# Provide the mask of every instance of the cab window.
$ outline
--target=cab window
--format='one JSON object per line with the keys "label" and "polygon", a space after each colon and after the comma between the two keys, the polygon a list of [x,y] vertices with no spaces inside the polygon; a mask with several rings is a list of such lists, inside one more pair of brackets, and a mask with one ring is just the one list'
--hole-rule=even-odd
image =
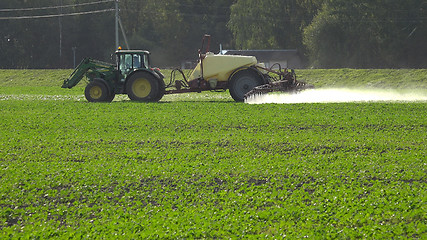
{"label": "cab window", "polygon": [[134,54],[133,57],[133,67],[136,68],[141,68],[142,66],[141,56],[140,55]]}
{"label": "cab window", "polygon": [[128,54],[122,54],[124,55],[120,55],[120,70],[125,71],[125,72],[130,70],[132,67],[132,56]]}
{"label": "cab window", "polygon": [[129,73],[132,69],[143,68],[147,68],[148,66],[148,57],[144,54],[124,54],[119,57],[120,64],[119,69],[124,73]]}

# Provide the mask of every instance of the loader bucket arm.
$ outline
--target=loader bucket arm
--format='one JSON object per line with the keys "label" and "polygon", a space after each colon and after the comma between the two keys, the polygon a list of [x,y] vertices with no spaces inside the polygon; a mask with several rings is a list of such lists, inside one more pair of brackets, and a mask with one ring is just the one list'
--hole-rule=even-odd
{"label": "loader bucket arm", "polygon": [[63,88],[71,88],[77,85],[89,70],[98,71],[96,72],[113,70],[114,69],[114,65],[89,58],[84,58],[80,63],[74,70],[72,74],[70,75],[68,79],[64,80],[62,87]]}

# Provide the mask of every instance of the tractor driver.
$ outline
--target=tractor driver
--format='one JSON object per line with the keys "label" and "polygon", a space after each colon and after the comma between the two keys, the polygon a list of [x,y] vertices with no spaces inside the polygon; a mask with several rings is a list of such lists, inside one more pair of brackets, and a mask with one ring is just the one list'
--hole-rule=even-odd
{"label": "tractor driver", "polygon": [[141,65],[140,56],[135,54],[133,57],[133,67],[136,68],[141,68]]}

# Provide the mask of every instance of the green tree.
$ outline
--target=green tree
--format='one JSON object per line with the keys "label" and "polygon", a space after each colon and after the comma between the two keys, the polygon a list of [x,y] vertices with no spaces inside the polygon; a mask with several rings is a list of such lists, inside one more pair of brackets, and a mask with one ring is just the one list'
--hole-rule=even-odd
{"label": "green tree", "polygon": [[[78,60],[86,56],[107,60],[109,55],[105,52],[110,52],[114,50],[114,13],[101,13],[97,14],[42,18],[14,19],[0,20],[0,26],[2,31],[0,33],[0,59],[1,68],[68,68],[73,66],[72,47],[78,47],[77,56]],[[96,5],[81,5],[71,8],[65,8],[61,9],[56,7],[60,5],[69,5],[87,3],[87,1],[75,0],[65,0],[59,1],[46,0],[24,1],[2,0],[0,9],[33,9],[26,11],[22,10],[6,11],[0,11],[0,17],[42,16],[72,13],[85,12],[112,7],[112,2],[108,3],[109,5],[100,6]]]}
{"label": "green tree", "polygon": [[392,0],[378,1],[366,0],[362,1],[330,0],[325,2],[321,10],[304,32],[304,42],[308,49],[310,58],[313,66],[330,68],[345,67],[365,68],[392,67],[421,67],[426,66],[425,56],[427,55],[427,49],[424,43],[427,38],[426,23],[426,4],[421,0]]}
{"label": "green tree", "polygon": [[[72,48],[77,47],[77,56],[78,61],[89,56],[93,58],[106,61],[110,61],[110,56],[115,50],[115,12],[107,12],[105,13],[91,14],[68,17],[63,17],[63,37],[64,41],[63,44],[65,59],[67,59],[66,66],[71,66],[72,54]],[[100,5],[85,5],[76,7],[68,11],[77,12],[88,12],[99,9],[106,9],[111,8],[115,5],[112,2]],[[73,0],[70,4],[78,4],[87,3],[87,0]]]}
{"label": "green tree", "polygon": [[[120,0],[120,14],[131,48],[150,50],[157,66],[177,66],[183,59],[196,59],[201,37],[205,34],[212,34],[211,50],[217,52],[220,43],[226,48],[249,49],[272,49],[295,48],[308,55],[314,67],[356,67],[360,68],[377,67],[427,67],[427,47],[425,43],[427,38],[427,2],[423,0],[362,0],[358,1],[336,0],[269,0],[263,1],[242,0]],[[77,61],[87,56],[107,61],[114,50],[114,12],[85,15],[30,19],[4,19],[13,16],[48,15],[61,13],[85,12],[114,7],[114,2],[86,5],[91,1],[84,0],[1,0],[0,9],[10,9],[54,7],[29,11],[0,11],[0,49],[0,68],[67,68],[73,65],[73,47],[77,47]],[[67,5],[80,4],[72,8],[54,8],[60,4]]]}
{"label": "green tree", "polygon": [[148,0],[139,2],[134,0],[121,0],[121,17],[125,26],[126,31],[129,35],[129,41],[132,48],[149,49],[152,53],[152,58],[155,65],[162,66],[177,66],[183,59],[197,59],[197,50],[200,46],[201,37],[205,34],[211,34],[213,39],[212,46],[212,50],[217,51],[220,43],[226,44],[230,43],[231,35],[229,31],[226,27],[229,17],[231,2],[227,0],[185,0],[181,1],[173,0]]}
{"label": "green tree", "polygon": [[[53,50],[53,47],[49,44],[54,37],[51,29],[53,26],[53,22],[46,19],[20,19],[18,20],[11,19],[0,21],[2,32],[1,47],[0,56],[2,68],[12,68],[16,67],[20,68],[35,67],[40,67],[49,58],[50,54]],[[10,1],[2,2],[1,9],[12,9],[23,6],[27,8],[38,7],[48,2],[47,0],[39,0],[37,1],[25,2],[18,4],[16,2]],[[28,13],[24,11],[12,11],[10,12],[2,12],[2,17],[28,16]],[[42,11],[32,11],[34,15],[42,14]],[[49,64],[47,67],[51,67]]]}
{"label": "green tree", "polygon": [[232,31],[236,48],[243,49],[266,49],[289,48],[302,48],[302,29],[310,23],[318,8],[322,1],[308,0],[289,0],[285,1],[277,0],[258,1],[254,0],[238,0],[231,8],[231,13],[230,20],[228,24],[229,29]]}

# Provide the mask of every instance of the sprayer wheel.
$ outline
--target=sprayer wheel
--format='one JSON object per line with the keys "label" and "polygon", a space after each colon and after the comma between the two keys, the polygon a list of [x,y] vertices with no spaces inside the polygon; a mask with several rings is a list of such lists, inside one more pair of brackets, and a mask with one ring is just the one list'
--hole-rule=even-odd
{"label": "sprayer wheel", "polygon": [[262,85],[262,80],[259,75],[252,71],[247,70],[243,70],[235,74],[230,81],[229,90],[230,88],[230,94],[235,101],[238,102],[243,102],[245,94],[252,90],[253,88],[257,86]]}

